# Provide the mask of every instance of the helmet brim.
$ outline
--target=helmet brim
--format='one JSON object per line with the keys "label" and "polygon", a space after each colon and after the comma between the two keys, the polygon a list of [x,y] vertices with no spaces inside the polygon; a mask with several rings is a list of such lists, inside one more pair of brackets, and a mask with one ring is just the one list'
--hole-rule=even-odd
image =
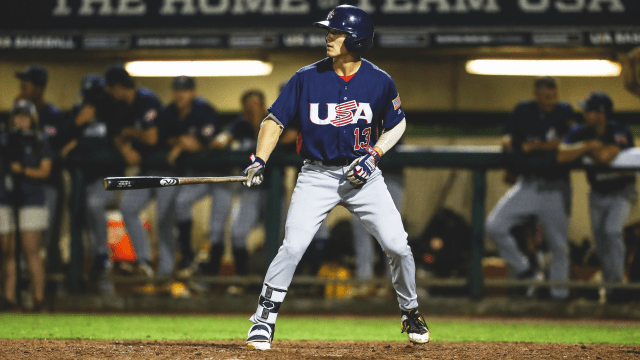
{"label": "helmet brim", "polygon": [[325,29],[329,28],[329,21],[327,20],[323,21],[320,21],[316,22],[315,21],[313,25],[316,27]]}

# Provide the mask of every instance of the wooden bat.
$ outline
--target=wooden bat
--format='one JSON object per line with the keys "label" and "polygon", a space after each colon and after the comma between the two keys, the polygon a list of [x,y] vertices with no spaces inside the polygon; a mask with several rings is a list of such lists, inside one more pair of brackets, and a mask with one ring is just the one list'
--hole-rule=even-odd
{"label": "wooden bat", "polygon": [[192,184],[227,182],[232,182],[247,181],[247,176],[210,177],[172,177],[150,176],[135,176],[133,177],[108,177],[104,179],[103,183],[105,190],[127,190],[153,188],[158,188],[172,186]]}

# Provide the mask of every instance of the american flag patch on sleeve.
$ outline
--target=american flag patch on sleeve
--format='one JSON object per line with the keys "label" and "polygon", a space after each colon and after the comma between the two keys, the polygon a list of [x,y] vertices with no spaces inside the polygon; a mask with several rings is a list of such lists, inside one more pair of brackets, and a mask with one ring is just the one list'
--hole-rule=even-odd
{"label": "american flag patch on sleeve", "polygon": [[400,108],[401,104],[400,98],[398,93],[398,96],[393,100],[392,101],[394,108],[394,110],[398,110]]}

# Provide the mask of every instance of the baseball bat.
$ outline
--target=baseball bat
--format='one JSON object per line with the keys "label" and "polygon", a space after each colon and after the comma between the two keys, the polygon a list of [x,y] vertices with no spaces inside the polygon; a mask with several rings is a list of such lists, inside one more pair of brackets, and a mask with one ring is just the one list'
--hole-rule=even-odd
{"label": "baseball bat", "polygon": [[103,183],[105,190],[128,190],[137,189],[156,188],[181,185],[209,183],[246,181],[248,176],[209,177],[172,177],[150,176],[134,176],[132,177],[108,177],[104,179]]}

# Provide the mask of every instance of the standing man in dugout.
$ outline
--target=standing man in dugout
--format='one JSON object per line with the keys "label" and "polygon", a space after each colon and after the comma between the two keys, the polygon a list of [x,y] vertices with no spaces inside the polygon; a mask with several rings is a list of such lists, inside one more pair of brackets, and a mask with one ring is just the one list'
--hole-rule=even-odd
{"label": "standing man in dugout", "polygon": [[[143,189],[126,192],[120,206],[127,228],[138,258],[138,264],[143,273],[150,277],[154,276],[154,271],[151,265],[151,257],[150,244],[145,231],[139,217],[142,209],[146,207],[152,198],[156,197],[156,218],[159,253],[159,261],[157,271],[159,276],[168,276],[172,274],[174,265],[175,251],[174,227],[176,223],[175,216],[175,201],[179,190],[178,186],[159,189]],[[200,111],[201,102],[195,100],[196,93],[194,78],[179,75],[172,80],[172,102],[161,110],[156,122],[158,133],[157,148],[167,150],[166,163],[153,164],[145,167],[145,175],[152,176],[178,176],[175,166],[176,160],[183,151],[188,151],[194,146],[182,136],[190,131],[196,133],[197,129],[188,128],[199,122],[194,120]]]}
{"label": "standing man in dugout", "polygon": [[[106,90],[112,97],[124,107],[121,132],[115,137],[115,144],[129,167],[138,167],[140,175],[158,175],[157,169],[151,168],[144,160],[151,153],[157,149],[158,141],[158,130],[157,117],[161,107],[161,103],[155,94],[149,89],[136,87],[133,79],[125,69],[119,65],[110,65],[105,72]],[[146,190],[125,191],[120,206],[124,223],[136,253],[139,270],[148,277],[152,277],[154,273],[150,265],[151,257],[145,233],[139,217],[141,208],[147,202],[150,192]]]}
{"label": "standing man in dugout", "polygon": [[[626,259],[626,250],[623,233],[623,228],[632,206],[637,200],[635,172],[616,172],[587,169],[587,176],[591,189],[589,200],[592,231],[602,268],[603,279],[607,282],[622,282],[624,278],[624,271]],[[628,127],[612,119],[613,103],[609,96],[603,93],[592,93],[581,105],[584,111],[584,124],[573,127],[565,137],[559,148],[558,162],[564,163],[576,161],[586,156],[590,158],[597,164],[610,164],[622,150],[634,147],[634,139]],[[607,290],[607,302],[622,302],[626,299],[618,292]]]}
{"label": "standing man in dugout", "polygon": [[[175,168],[177,159],[184,153],[194,153],[203,151],[213,139],[216,128],[217,114],[209,102],[198,96],[195,79],[187,76],[178,76],[172,81],[173,95],[173,101],[162,110],[159,119],[161,141],[165,142],[169,149],[167,160],[170,165],[174,167],[174,172],[180,171]],[[173,233],[174,225],[178,224],[181,255],[181,268],[186,267],[193,258],[193,252],[190,245],[191,221],[191,202],[188,207],[181,205],[180,199],[186,194],[196,194],[202,187],[206,189],[208,184],[198,184],[180,187],[174,187],[176,191],[166,195],[161,193],[169,188],[160,189],[157,196],[162,196],[162,203],[158,200],[159,241],[161,262],[157,273],[164,275],[171,274],[174,262],[175,244]],[[205,194],[201,193],[195,196],[199,199]]]}
{"label": "standing man in dugout", "polygon": [[119,164],[111,164],[107,165],[97,162],[101,154],[117,152],[114,141],[115,137],[121,130],[122,107],[118,105],[114,99],[105,92],[105,81],[102,76],[95,74],[87,74],[81,81],[80,86],[82,97],[82,101],[74,105],[70,113],[70,120],[61,136],[65,144],[60,152],[63,160],[73,158],[77,153],[95,160],[91,165],[82,167],[85,186],[82,190],[74,186],[74,191],[86,191],[86,197],[85,204],[86,210],[85,218],[89,232],[91,251],[94,257],[91,275],[99,279],[98,283],[101,293],[112,293],[114,289],[113,283],[99,278],[110,270],[112,264],[109,259],[108,235],[106,210],[108,205],[115,202],[119,192],[105,191],[103,185],[103,178],[111,176],[123,176],[124,166]]}
{"label": "standing man in dugout", "polygon": [[[186,153],[194,154],[206,151],[211,145],[215,137],[220,131],[218,124],[218,115],[215,109],[206,99],[197,96],[197,88],[194,79],[189,77],[178,77],[175,84],[185,89],[174,89],[175,102],[164,110],[162,123],[166,128],[167,136],[171,148],[168,158],[169,164],[174,164],[181,154]],[[184,272],[194,261],[195,256],[191,245],[192,221],[192,208],[193,204],[211,192],[212,186],[217,189],[219,184],[197,184],[181,187],[176,195],[174,212],[178,230],[178,240],[181,256],[178,276],[182,277]],[[187,176],[222,176],[221,171],[210,172],[188,166],[184,170]]]}
{"label": "standing man in dugout", "polygon": [[[518,104],[512,113],[505,127],[502,143],[503,150],[510,163],[517,164],[519,173],[517,181],[498,203],[488,216],[485,227],[487,235],[495,242],[500,254],[510,269],[510,275],[518,279],[533,279],[535,274],[534,266],[518,247],[516,239],[511,233],[511,229],[533,214],[543,226],[546,243],[552,254],[549,275],[550,281],[567,281],[569,276],[569,259],[567,237],[571,203],[571,193],[568,170],[552,166],[531,167],[531,160],[552,157],[551,161],[555,164],[555,154],[563,137],[568,131],[576,116],[570,104],[558,101],[558,91],[555,79],[550,77],[542,77],[535,80],[534,87],[534,100],[524,101]],[[568,298],[568,288],[556,286],[550,289],[550,295],[553,300],[563,300]]]}
{"label": "standing man in dugout", "polygon": [[429,342],[430,334],[424,319],[418,311],[414,260],[400,216],[386,187],[381,173],[377,166],[380,157],[396,144],[407,127],[398,92],[389,75],[360,56],[373,44],[374,28],[370,16],[358,7],[342,5],[332,10],[325,21],[315,22],[315,26],[326,29],[326,58],[298,70],[269,109],[269,115],[264,119],[259,133],[256,154],[251,157],[253,163],[242,172],[249,177],[244,184],[249,187],[261,184],[266,164],[284,128],[293,123],[299,123],[298,153],[305,161],[294,190],[286,221],[284,241],[266,274],[257,310],[250,318],[253,324],[248,333],[247,344],[250,349],[268,350],[274,337],[276,319],[297,265],[325,217],[337,204],[342,204],[363,222],[368,231],[374,235],[388,256],[393,282],[400,308],[402,331],[407,333],[410,342],[420,344]]}

